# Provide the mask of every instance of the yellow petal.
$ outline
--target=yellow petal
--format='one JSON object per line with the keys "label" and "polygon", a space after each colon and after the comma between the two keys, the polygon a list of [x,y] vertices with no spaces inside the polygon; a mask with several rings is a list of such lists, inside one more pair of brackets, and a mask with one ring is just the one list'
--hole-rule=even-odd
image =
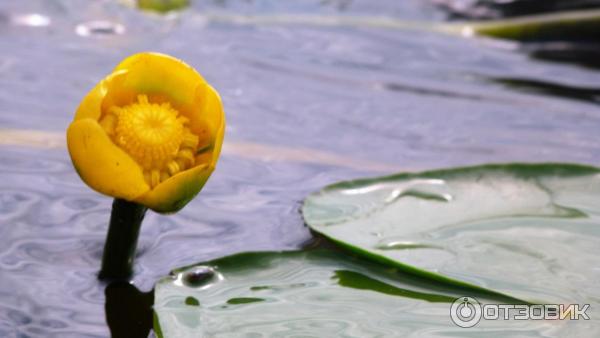
{"label": "yellow petal", "polygon": [[96,191],[113,197],[125,199],[130,201],[147,192],[150,188],[145,181],[141,168],[133,159],[111,141],[98,122],[90,118],[75,120],[67,129],[67,143],[73,164],[83,181]]}
{"label": "yellow petal", "polygon": [[[137,202],[159,212],[175,212],[187,204],[202,188],[212,172],[219,155],[223,138],[225,120],[221,100],[217,92],[192,68],[183,62],[170,56],[154,53],[140,53],[127,58],[117,66],[113,72],[92,89],[80,104],[74,121],[67,132],[68,143],[73,163],[81,177],[90,187],[104,194]],[[112,121],[103,118],[112,109],[129,105],[135,102],[139,95],[147,96],[151,103],[170,105],[181,114],[179,118],[190,120],[184,125],[197,135],[202,144],[190,149],[190,156],[194,156],[200,147],[206,147],[205,151],[191,160],[202,159],[194,168],[184,170],[186,162],[179,158],[170,164],[170,178],[166,171],[158,177],[157,173],[146,173],[149,179],[144,179],[142,168],[123,150],[114,144],[98,122],[103,121],[107,131],[112,131]],[[147,181],[154,181],[152,189]]]}
{"label": "yellow petal", "polygon": [[194,94],[194,89],[200,84],[205,82],[201,75],[188,65],[182,61],[167,55],[156,53],[139,53],[128,57],[115,68],[115,72],[122,71],[127,71],[128,75],[121,85],[120,90],[132,90],[138,93],[161,96],[166,95],[171,99],[170,102],[178,111],[181,105],[189,105],[193,104]]}
{"label": "yellow petal", "polygon": [[191,117],[190,128],[195,134],[200,135],[200,139],[199,146],[200,148],[206,145],[208,139],[212,148],[210,149],[211,157],[207,164],[214,167],[219,157],[222,145],[225,129],[225,117],[220,96],[216,90],[208,84],[205,84],[196,89],[196,100],[200,103]]}
{"label": "yellow petal", "polygon": [[208,179],[214,168],[211,166],[201,165],[179,173],[169,178],[165,181],[160,183],[157,187],[136,199],[135,202],[142,204],[155,211],[161,213],[170,213],[178,211],[186,205],[189,201],[195,197],[202,188]]}
{"label": "yellow petal", "polygon": [[205,83],[204,83],[195,88],[195,107],[189,112],[190,122],[189,127],[192,132],[200,137],[200,144],[204,144],[205,140],[214,138],[219,129],[224,122],[224,114],[221,99],[217,91],[211,86]]}
{"label": "yellow petal", "polygon": [[[221,99],[218,93],[214,88],[207,84],[203,77],[191,67],[183,62],[170,56],[157,53],[140,53],[129,57],[123,61],[115,68],[115,72],[128,72],[126,76],[121,81],[113,81],[103,107],[108,106],[108,101],[113,105],[122,106],[132,103],[134,99],[130,93],[134,92],[148,95],[154,103],[167,102],[182,114],[181,119],[189,119],[189,127],[192,132],[199,136],[201,145],[215,145],[214,139],[225,121]],[[115,99],[113,93],[124,93]]]}
{"label": "yellow petal", "polygon": [[102,114],[102,104],[109,90],[113,83],[123,79],[126,74],[125,70],[111,74],[97,84],[84,98],[77,109],[74,120],[77,120],[89,118],[95,120],[99,120]]}
{"label": "yellow petal", "polygon": [[220,154],[222,146],[225,130],[225,119],[224,115],[222,115],[221,124],[218,128],[218,129],[215,136],[213,149],[212,152],[212,157],[211,166],[215,166]]}

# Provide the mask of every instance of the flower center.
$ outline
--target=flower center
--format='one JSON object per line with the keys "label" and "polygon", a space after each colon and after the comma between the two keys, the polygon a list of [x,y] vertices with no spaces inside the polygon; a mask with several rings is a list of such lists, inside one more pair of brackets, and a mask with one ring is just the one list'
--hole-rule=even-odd
{"label": "flower center", "polygon": [[183,125],[177,118],[178,112],[167,105],[163,105],[149,104],[140,100],[140,102],[129,105],[122,108],[117,113],[117,122],[115,139],[118,145],[133,157],[146,169],[154,167],[160,167],[177,153],[183,137]]}
{"label": "flower center", "polygon": [[191,132],[187,126],[189,120],[182,116],[178,117],[179,112],[166,103],[158,104],[149,102],[146,95],[139,95],[137,102],[121,107],[110,107],[109,112],[100,120],[100,124],[116,144],[130,155],[143,169],[145,178],[150,186],[154,187],[171,176],[194,165],[196,149],[198,142],[198,137]]}

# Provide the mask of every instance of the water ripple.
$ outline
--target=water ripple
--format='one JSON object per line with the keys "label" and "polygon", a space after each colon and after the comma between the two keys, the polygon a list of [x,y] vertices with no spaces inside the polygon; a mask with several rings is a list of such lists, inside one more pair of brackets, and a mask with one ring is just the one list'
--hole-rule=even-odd
{"label": "water ripple", "polygon": [[[0,304],[0,337],[108,337],[103,303],[105,285],[96,280],[112,200],[88,189],[73,170],[65,145],[64,133],[83,95],[126,54],[138,50],[154,50],[176,55],[196,67],[222,93],[228,120],[227,138],[220,164],[201,194],[178,215],[165,216],[149,213],[141,232],[134,284],[149,291],[157,279],[174,268],[241,251],[296,249],[312,238],[297,210],[302,200],[310,192],[334,182],[401,168],[437,167],[494,161],[537,160],[600,163],[599,119],[593,89],[575,93],[588,101],[567,100],[553,91],[537,96],[473,78],[473,74],[485,74],[485,78],[527,79],[529,86],[555,79],[574,79],[585,89],[599,88],[597,72],[575,67],[534,61],[514,49],[493,48],[480,42],[426,32],[354,27],[311,26],[309,22],[292,27],[205,20],[207,10],[225,10],[232,18],[241,13],[330,18],[334,15],[365,15],[437,21],[444,17],[421,1],[305,1],[293,4],[276,1],[196,1],[187,12],[176,18],[159,18],[132,10],[114,1],[59,0],[55,1],[0,1],[0,51],[0,116]],[[262,337],[261,325],[276,325],[282,335],[297,336],[316,328],[358,336],[395,336],[446,336],[458,333],[438,323],[448,319],[446,314],[422,315],[433,309],[414,304],[380,315],[399,331],[391,332],[378,325],[365,331],[342,318],[327,325],[318,320],[260,323],[251,331]],[[296,284],[274,281],[264,284],[275,289],[252,292],[268,301],[244,304],[228,304],[232,323],[259,304],[279,301],[277,288],[291,287],[298,297],[318,284],[308,282],[295,289]],[[555,274],[560,283],[578,282],[582,276],[561,269]],[[562,51],[560,57],[566,57],[565,46],[545,45],[544,51]],[[9,129],[46,131],[35,133],[5,133]],[[348,312],[370,316],[366,309],[352,308]],[[597,266],[592,258],[585,257],[587,266]],[[459,245],[461,237],[446,234]],[[556,332],[538,331],[553,337]],[[340,302],[351,300],[338,294]],[[525,260],[527,253],[514,253]]]}

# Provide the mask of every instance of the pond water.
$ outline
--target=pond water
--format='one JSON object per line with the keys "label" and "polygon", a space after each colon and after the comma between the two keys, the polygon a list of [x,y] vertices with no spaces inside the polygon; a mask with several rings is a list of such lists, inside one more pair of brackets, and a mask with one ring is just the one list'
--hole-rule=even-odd
{"label": "pond water", "polygon": [[[307,194],[335,181],[400,171],[506,161],[553,161],[595,164],[600,163],[600,78],[596,69],[572,63],[556,63],[533,58],[517,43],[486,39],[472,39],[437,33],[427,27],[443,23],[449,15],[427,1],[297,1],[293,3],[273,1],[196,1],[188,11],[166,17],[139,12],[116,1],[55,0],[0,2],[0,230],[0,337],[109,337],[105,313],[105,285],[96,279],[112,200],[86,188],[72,168],[64,143],[65,131],[81,98],[125,56],[147,50],[169,53],[193,65],[222,95],[228,124],[223,154],[218,167],[200,196],[177,215],[165,216],[149,213],[141,232],[134,285],[146,292],[172,268],[243,251],[299,249],[314,240],[299,215],[299,205]],[[241,16],[257,14],[283,19],[292,15],[319,17],[383,16],[420,23],[418,29],[387,29],[359,25],[336,25],[313,19],[292,25],[262,21],[245,22]],[[455,335],[465,333],[448,321],[444,331],[414,327],[415,336]],[[413,320],[428,323],[427,311]],[[510,332],[497,327],[498,336],[510,336]],[[584,332],[591,324],[581,323],[576,332]]]}

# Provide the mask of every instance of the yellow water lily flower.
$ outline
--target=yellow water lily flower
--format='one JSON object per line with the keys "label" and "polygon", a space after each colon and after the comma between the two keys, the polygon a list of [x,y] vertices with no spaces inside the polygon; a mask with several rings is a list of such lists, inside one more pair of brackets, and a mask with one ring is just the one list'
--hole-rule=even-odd
{"label": "yellow water lily flower", "polygon": [[127,58],[120,63],[113,72],[97,84],[83,99],[67,132],[68,149],[75,168],[84,182],[100,193],[140,204],[158,212],[174,212],[185,206],[201,189],[214,169],[220,152],[224,133],[225,121],[221,100],[217,92],[194,69],[183,62],[170,56],[156,53],[140,53]]}

